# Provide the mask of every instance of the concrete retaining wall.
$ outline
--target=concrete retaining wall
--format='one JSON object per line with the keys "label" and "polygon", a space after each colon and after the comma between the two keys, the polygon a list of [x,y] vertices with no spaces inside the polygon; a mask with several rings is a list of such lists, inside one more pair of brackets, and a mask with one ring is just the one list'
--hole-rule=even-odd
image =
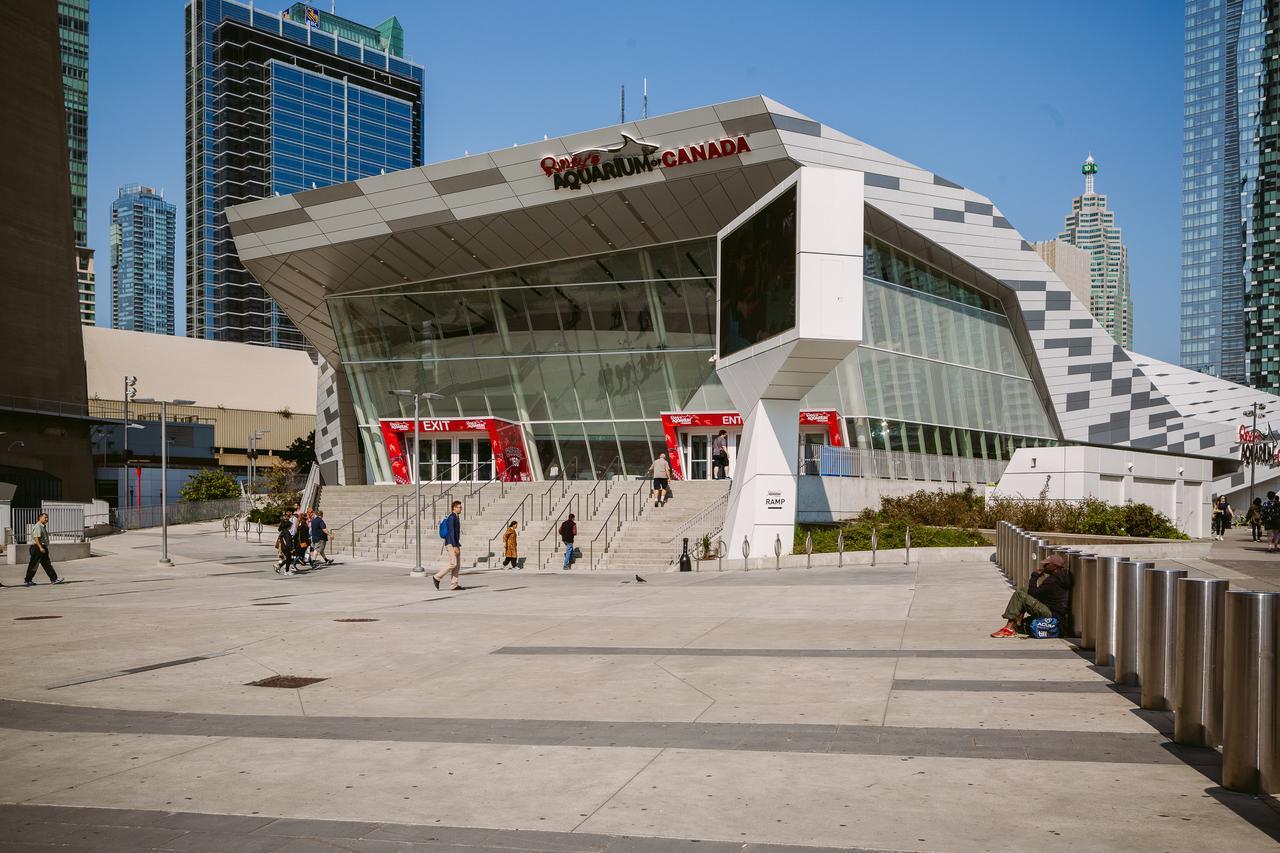
{"label": "concrete retaining wall", "polygon": [[[50,543],[50,559],[53,564],[90,557],[90,543],[86,541],[77,543],[57,542]],[[5,550],[5,563],[9,565],[26,565],[29,559],[28,545],[8,544]]]}

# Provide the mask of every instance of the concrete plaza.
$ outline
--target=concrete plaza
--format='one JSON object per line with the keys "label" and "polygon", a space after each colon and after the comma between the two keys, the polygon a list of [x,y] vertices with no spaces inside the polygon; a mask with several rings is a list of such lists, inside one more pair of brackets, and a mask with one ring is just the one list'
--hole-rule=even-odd
{"label": "concrete plaza", "polygon": [[[1170,714],[1144,711],[1065,641],[992,640],[1009,589],[993,566],[981,563],[686,574],[596,575],[489,571],[465,575],[463,592],[439,591],[396,566],[346,563],[288,578],[272,573],[270,546],[227,539],[218,525],[189,525],[170,532],[173,568],[157,568],[158,533],[146,530],[96,541],[94,558],[60,566],[69,584],[19,589],[20,567],[0,570],[0,850],[113,849],[244,851],[356,850],[761,851],[832,849],[913,850],[1273,850],[1280,839],[1280,812],[1273,801],[1221,790],[1216,752],[1173,746]],[[324,679],[299,689],[248,686],[278,674]]]}

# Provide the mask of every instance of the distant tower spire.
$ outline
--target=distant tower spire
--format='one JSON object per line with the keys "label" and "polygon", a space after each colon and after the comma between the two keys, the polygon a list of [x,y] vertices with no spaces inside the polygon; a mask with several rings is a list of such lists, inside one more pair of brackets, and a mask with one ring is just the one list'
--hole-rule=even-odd
{"label": "distant tower spire", "polygon": [[1085,194],[1092,194],[1095,192],[1094,187],[1094,177],[1098,171],[1098,167],[1094,158],[1090,152],[1087,158],[1081,169],[1082,173],[1085,177]]}

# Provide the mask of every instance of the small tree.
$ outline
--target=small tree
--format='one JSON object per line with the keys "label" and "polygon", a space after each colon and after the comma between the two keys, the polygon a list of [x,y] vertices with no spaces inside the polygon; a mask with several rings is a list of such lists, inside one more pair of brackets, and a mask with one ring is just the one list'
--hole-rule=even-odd
{"label": "small tree", "polygon": [[283,451],[278,455],[282,458],[299,466],[306,466],[315,461],[315,432],[313,429],[305,438],[301,437],[297,438]]}
{"label": "small tree", "polygon": [[200,502],[226,499],[240,497],[241,491],[238,482],[224,470],[219,468],[209,468],[193,474],[180,489],[180,500],[187,502]]}

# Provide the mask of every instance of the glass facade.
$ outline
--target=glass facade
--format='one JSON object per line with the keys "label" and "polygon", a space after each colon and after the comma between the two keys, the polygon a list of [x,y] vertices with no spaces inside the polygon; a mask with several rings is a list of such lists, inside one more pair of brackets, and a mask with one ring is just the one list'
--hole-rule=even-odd
{"label": "glass facade", "polygon": [[1280,106],[1276,91],[1280,60],[1275,4],[1260,0],[1186,0],[1184,26],[1184,130],[1182,244],[1182,324],[1181,363],[1185,367],[1268,390],[1280,390],[1280,344],[1274,329],[1280,286],[1274,267],[1280,214],[1280,167],[1275,148]]}
{"label": "glass facade", "polygon": [[89,0],[59,0],[57,5],[64,108],[66,115],[67,146],[75,244],[77,248],[77,288],[79,295],[81,324],[92,326],[96,324],[96,288],[93,270],[93,250],[87,248],[88,81],[89,21]]}
{"label": "glass facade", "polygon": [[164,334],[175,334],[174,301],[174,266],[176,235],[176,207],[150,188],[135,184],[122,187],[117,198],[112,204],[109,235],[112,290],[112,328]]}
{"label": "glass facade", "polygon": [[[643,473],[664,444],[659,413],[675,411],[732,412],[733,406],[715,374],[715,243],[707,239],[330,297],[328,303],[364,442],[378,480],[390,479],[377,419],[412,414],[389,392],[396,388],[422,388],[442,396],[427,402],[428,418],[497,416],[523,425],[535,474],[541,477],[551,462],[558,462],[571,478]],[[836,410],[847,416],[937,425],[967,436],[972,431],[1045,440],[1057,438],[998,301],[884,244],[869,242],[865,283],[865,341],[801,402],[806,409]],[[973,453],[972,445],[959,441],[957,454]]]}
{"label": "glass facade", "polygon": [[373,91],[344,80],[338,80],[274,60],[270,61],[272,158],[271,163],[271,191],[283,195],[375,174],[406,169],[413,165],[413,103]]}
{"label": "glass facade", "polygon": [[870,418],[848,418],[847,428],[851,444],[861,449],[901,451],[952,457],[968,457],[1002,461],[1010,460],[1015,449],[1025,447],[1057,446],[1057,440],[1041,437],[1012,435],[976,430],[967,430],[948,426]]}
{"label": "glass facade", "polygon": [[198,337],[306,349],[304,337],[239,262],[223,209],[237,203],[320,187],[422,164],[423,68],[403,59],[403,30],[394,18],[370,28],[299,3],[279,15],[232,0],[190,0],[186,7],[187,183],[187,335]]}

